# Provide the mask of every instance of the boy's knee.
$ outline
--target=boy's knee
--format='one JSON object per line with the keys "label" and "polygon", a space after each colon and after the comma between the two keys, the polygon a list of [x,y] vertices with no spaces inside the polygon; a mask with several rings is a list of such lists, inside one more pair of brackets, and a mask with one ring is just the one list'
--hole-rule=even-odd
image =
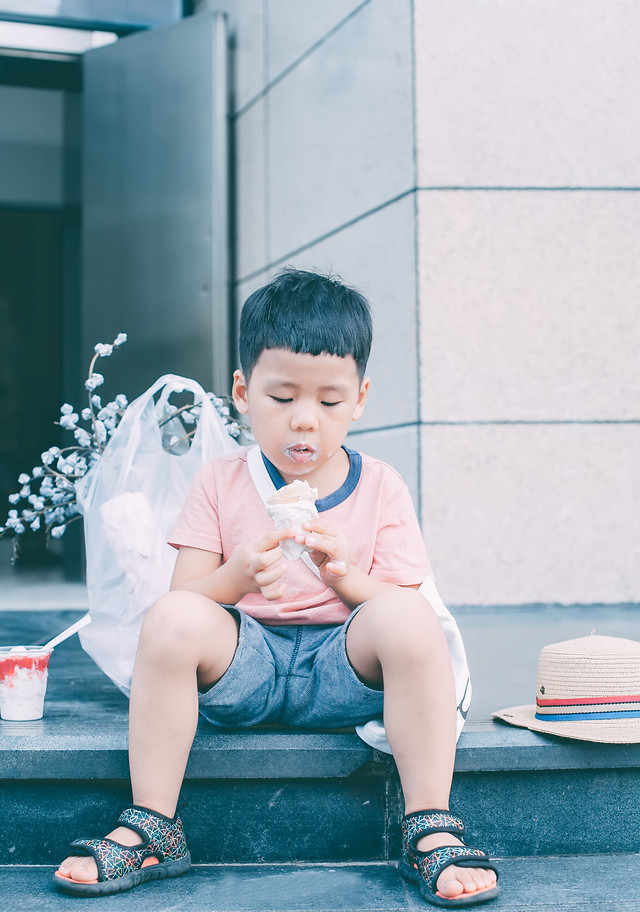
{"label": "boy's knee", "polygon": [[422,594],[413,589],[404,588],[391,593],[383,593],[367,602],[361,610],[363,614],[363,621],[380,644],[382,649],[394,650],[399,649],[406,655],[411,652],[416,652],[422,656],[432,648],[438,648],[442,645],[447,646],[436,612]]}
{"label": "boy's knee", "polygon": [[169,646],[175,651],[191,644],[196,645],[201,644],[203,636],[208,635],[215,626],[216,618],[227,613],[221,606],[199,594],[180,590],[174,590],[161,597],[152,607],[146,615],[142,630],[141,641],[158,647]]}
{"label": "boy's knee", "polygon": [[368,601],[361,610],[365,610],[372,623],[383,629],[407,629],[412,625],[428,625],[438,621],[433,609],[425,598],[417,590],[399,587],[394,590],[381,593]]}

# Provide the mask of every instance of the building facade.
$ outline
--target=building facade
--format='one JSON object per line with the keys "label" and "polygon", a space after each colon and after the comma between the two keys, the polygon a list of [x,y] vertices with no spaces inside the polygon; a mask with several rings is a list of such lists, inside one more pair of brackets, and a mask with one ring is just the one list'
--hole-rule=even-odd
{"label": "building facade", "polygon": [[[397,466],[412,489],[442,594],[449,604],[600,603],[640,602],[640,322],[637,299],[640,276],[640,119],[634,97],[640,66],[634,44],[640,12],[634,3],[473,0],[333,0],[321,4],[288,0],[205,0],[182,12],[200,22],[222,11],[228,24],[231,235],[229,337],[218,345],[217,361],[232,369],[235,315],[245,297],[284,264],[333,271],[362,289],[373,303],[376,337],[370,365],[372,388],[365,415],[352,436],[352,444]],[[85,341],[108,328],[105,306],[86,277],[80,303]],[[181,341],[183,361],[190,342]]]}

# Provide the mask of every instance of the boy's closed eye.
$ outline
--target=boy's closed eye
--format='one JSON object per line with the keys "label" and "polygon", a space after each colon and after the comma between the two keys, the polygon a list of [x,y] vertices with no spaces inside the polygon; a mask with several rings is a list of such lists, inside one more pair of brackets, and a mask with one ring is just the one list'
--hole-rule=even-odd
{"label": "boy's closed eye", "polygon": [[[293,397],[279,397],[272,394],[271,393],[270,398],[277,403],[282,404],[287,404],[293,401]],[[343,400],[333,401],[326,401],[322,400],[320,404],[326,407],[331,408],[341,404]]]}

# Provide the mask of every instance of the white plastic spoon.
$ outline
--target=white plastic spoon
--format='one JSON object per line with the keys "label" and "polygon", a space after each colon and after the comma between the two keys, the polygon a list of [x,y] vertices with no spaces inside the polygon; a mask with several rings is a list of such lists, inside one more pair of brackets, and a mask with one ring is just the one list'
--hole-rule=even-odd
{"label": "white plastic spoon", "polygon": [[87,614],[75,622],[52,639],[42,646],[42,651],[52,650],[56,646],[73,635],[86,626],[91,623],[91,618],[89,612]]}

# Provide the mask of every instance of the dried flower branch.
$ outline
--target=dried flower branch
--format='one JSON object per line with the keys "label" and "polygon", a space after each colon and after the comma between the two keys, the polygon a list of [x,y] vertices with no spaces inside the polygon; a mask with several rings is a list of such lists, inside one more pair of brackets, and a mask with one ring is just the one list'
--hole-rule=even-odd
{"label": "dried flower branch", "polygon": [[[128,340],[126,333],[119,333],[113,343],[96,343],[85,383],[89,404],[78,413],[69,402],[62,405],[57,425],[73,433],[76,444],[63,448],[53,446],[41,454],[41,464],[33,468],[31,474],[23,473],[18,478],[19,490],[8,497],[11,507],[4,525],[0,527],[0,537],[13,536],[13,563],[17,559],[19,537],[29,530],[35,532],[44,527],[48,537],[60,538],[70,523],[82,517],[76,498],[75,484],[96,464],[119,424],[128,406],[127,396],[120,394],[103,406],[100,395],[95,392],[104,382],[104,376],[94,370],[98,359],[109,357]],[[170,424],[172,433],[165,445],[167,451],[187,449],[197,428],[201,407],[198,402],[178,407],[167,402],[164,414],[159,420],[159,427]],[[237,438],[244,434],[251,439],[250,429],[231,418],[230,400],[207,393],[208,397],[223,421],[230,436]]]}

